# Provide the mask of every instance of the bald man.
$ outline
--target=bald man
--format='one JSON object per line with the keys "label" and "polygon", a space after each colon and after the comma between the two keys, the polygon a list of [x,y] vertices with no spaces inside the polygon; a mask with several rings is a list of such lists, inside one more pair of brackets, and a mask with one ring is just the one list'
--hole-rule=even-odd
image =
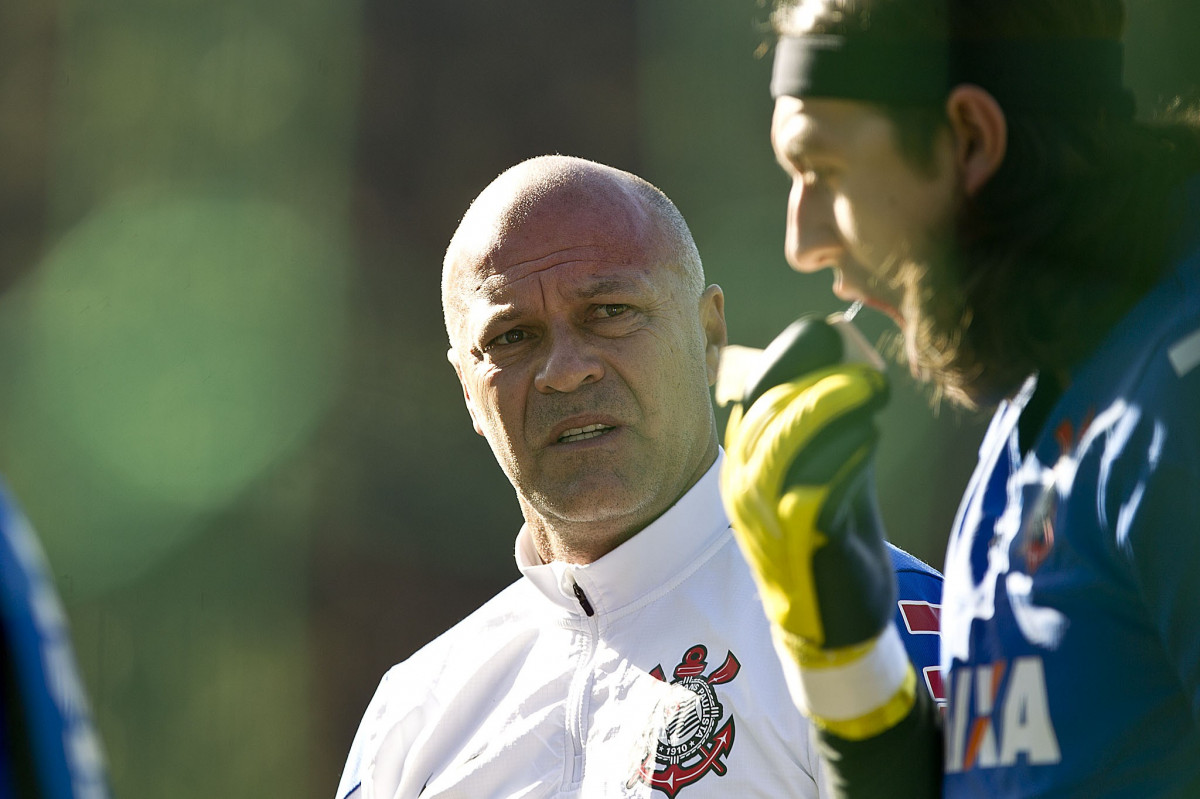
{"label": "bald man", "polygon": [[[726,337],[722,290],[705,284],[700,258],[684,220],[666,195],[634,175],[580,159],[552,155],[524,162],[503,173],[479,195],[464,217],[445,255],[442,294],[451,363],[459,376],[469,416],[514,487],[525,521],[515,541],[520,580],[387,674],[364,716],[338,789],[337,798],[566,797],[813,797],[820,781],[806,721],[793,704],[749,570],[731,535],[718,490],[720,450],[709,390]],[[895,549],[903,600],[931,609],[940,597],[940,575]],[[918,668],[936,669],[936,636],[909,635]]]}

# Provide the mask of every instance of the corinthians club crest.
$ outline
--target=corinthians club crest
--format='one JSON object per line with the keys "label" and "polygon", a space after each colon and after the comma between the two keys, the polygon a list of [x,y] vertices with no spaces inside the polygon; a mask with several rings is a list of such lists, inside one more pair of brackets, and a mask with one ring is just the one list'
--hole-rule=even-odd
{"label": "corinthians club crest", "polygon": [[[722,759],[732,750],[735,731],[733,716],[722,722],[724,710],[714,687],[734,680],[740,669],[740,664],[732,652],[728,652],[723,665],[707,674],[707,648],[701,644],[689,648],[674,670],[669,692],[659,704],[645,744],[645,756],[632,781],[647,783],[673,799],[680,790],[702,778],[711,771],[723,776],[727,768]],[[657,679],[666,682],[662,666],[658,665],[649,673]]]}

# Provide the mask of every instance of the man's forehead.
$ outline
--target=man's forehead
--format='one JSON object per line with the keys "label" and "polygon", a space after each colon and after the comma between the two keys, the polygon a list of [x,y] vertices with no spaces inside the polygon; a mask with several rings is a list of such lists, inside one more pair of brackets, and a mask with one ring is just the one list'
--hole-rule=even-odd
{"label": "man's forehead", "polygon": [[471,276],[464,287],[467,294],[479,300],[499,304],[507,303],[524,290],[543,291],[549,288],[559,293],[582,298],[588,298],[615,291],[646,285],[653,280],[654,273],[667,270],[666,264],[648,258],[618,258],[604,247],[580,246],[556,251],[540,258],[511,265],[503,269],[481,265]]}
{"label": "man's forehead", "polygon": [[776,100],[772,122],[771,138],[777,154],[782,157],[836,150],[855,134],[863,124],[884,119],[867,104],[857,101],[828,98],[815,98],[803,99],[783,95]]}
{"label": "man's forehead", "polygon": [[581,279],[592,272],[612,276],[631,270],[644,269],[662,259],[664,247],[646,210],[626,196],[589,198],[576,195],[561,201],[542,201],[516,219],[508,218],[494,229],[494,234],[464,260],[465,288],[472,293],[493,293],[540,276],[560,281]]}
{"label": "man's forehead", "polygon": [[[490,185],[469,209],[453,239],[444,264],[443,298],[448,330],[468,306],[497,308],[509,305],[519,297],[526,303],[540,291],[554,291],[558,296],[600,294],[623,279],[651,288],[681,269],[674,237],[675,231],[633,177],[608,168],[553,161],[559,168],[539,177],[535,168],[512,170]],[[522,287],[531,286],[528,296]]]}

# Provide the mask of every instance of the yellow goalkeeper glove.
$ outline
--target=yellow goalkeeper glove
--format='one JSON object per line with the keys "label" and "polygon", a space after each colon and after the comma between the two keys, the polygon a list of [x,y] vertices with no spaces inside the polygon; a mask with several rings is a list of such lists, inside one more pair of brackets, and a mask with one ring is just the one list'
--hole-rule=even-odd
{"label": "yellow goalkeeper glove", "polygon": [[[873,416],[888,400],[886,375],[870,364],[840,363],[841,349],[832,350],[828,324],[804,319],[784,333],[788,347],[768,347],[769,367],[732,413],[726,431],[726,456],[722,471],[722,494],[739,544],[757,580],[765,611],[778,641],[812,683],[822,690],[847,680],[879,683],[846,703],[836,698],[826,705],[837,718],[822,717],[819,709],[811,713],[817,722],[847,737],[866,737],[890,726],[911,707],[916,678],[891,623],[895,607],[895,579],[874,497],[871,462],[878,435]],[[805,370],[801,376],[773,386],[785,371]]]}

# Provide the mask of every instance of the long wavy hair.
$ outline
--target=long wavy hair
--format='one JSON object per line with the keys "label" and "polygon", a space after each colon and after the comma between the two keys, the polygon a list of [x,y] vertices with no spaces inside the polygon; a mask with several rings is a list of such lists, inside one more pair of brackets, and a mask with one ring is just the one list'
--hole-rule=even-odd
{"label": "long wavy hair", "polygon": [[[1098,345],[1111,326],[1161,277],[1170,260],[1171,233],[1179,226],[1172,195],[1181,182],[1200,170],[1200,123],[1178,107],[1152,121],[1110,118],[1100,111],[1088,116],[1006,110],[1007,150],[1001,166],[981,191],[962,201],[942,248],[917,260],[901,261],[891,278],[905,289],[908,350],[918,374],[934,383],[949,398],[971,408],[1012,395],[1030,373],[1042,371],[1067,380],[1073,367]],[[963,38],[1121,37],[1126,19],[1121,0],[801,0],[776,7],[774,23],[779,34],[829,33],[867,37],[919,36]],[[894,123],[899,151],[917,170],[931,170],[934,135],[947,124],[942,107],[880,107]]]}

